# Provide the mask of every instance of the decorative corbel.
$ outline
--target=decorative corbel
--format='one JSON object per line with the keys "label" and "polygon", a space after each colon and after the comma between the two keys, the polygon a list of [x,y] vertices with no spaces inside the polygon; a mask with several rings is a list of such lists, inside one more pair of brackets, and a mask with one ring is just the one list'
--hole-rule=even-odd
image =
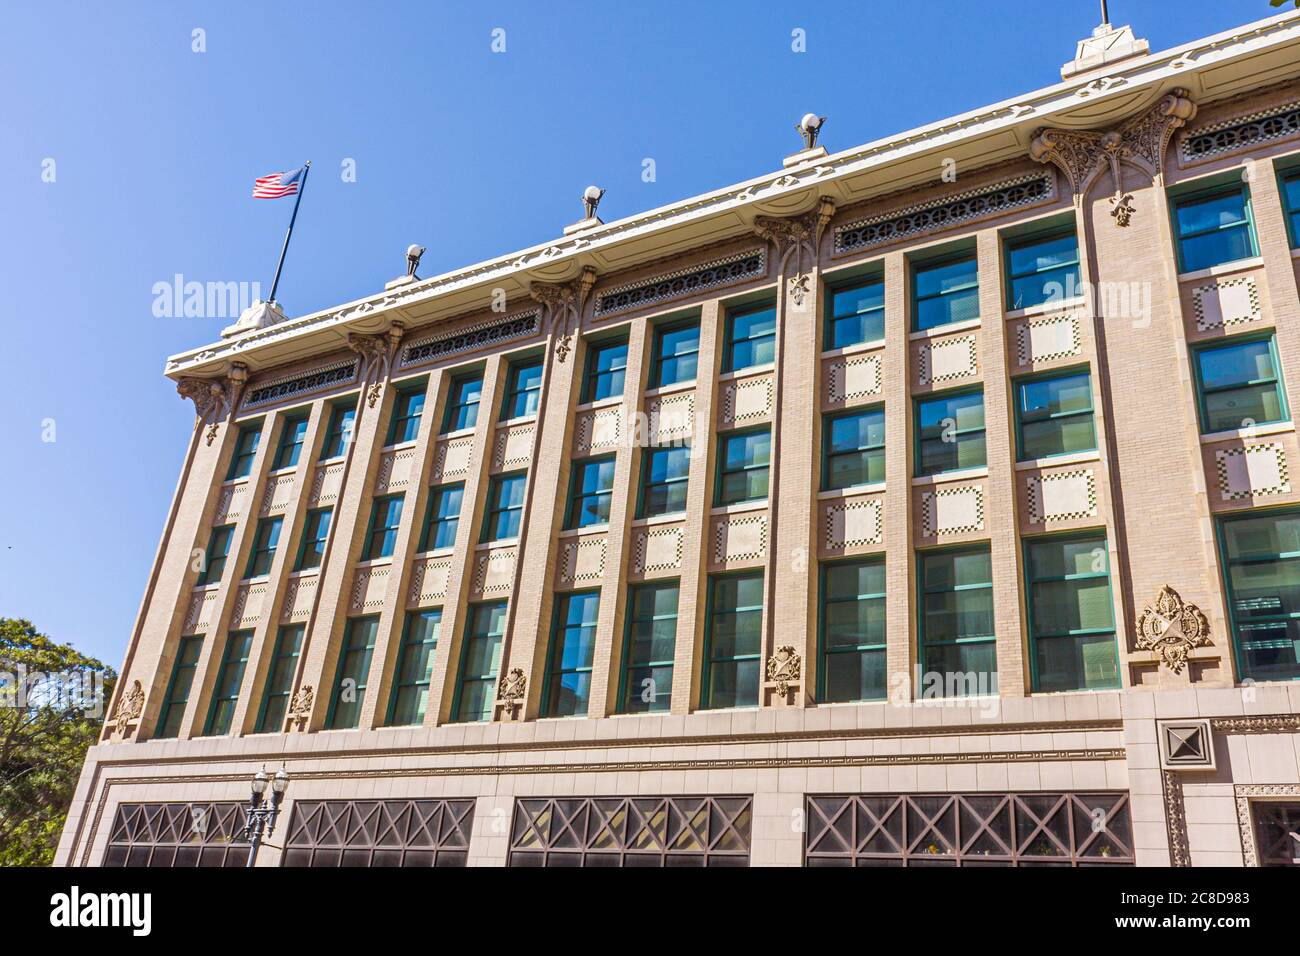
{"label": "decorative corbel", "polygon": [[367,406],[373,408],[381,393],[383,383],[390,376],[392,361],[405,329],[401,322],[393,322],[387,333],[370,335],[349,332],[347,346],[361,356],[360,379],[367,382]]}
{"label": "decorative corbel", "polygon": [[1123,191],[1120,164],[1126,162],[1142,170],[1154,181],[1161,175],[1166,148],[1174,133],[1196,115],[1197,108],[1186,89],[1175,89],[1148,110],[1109,130],[1075,130],[1052,128],[1041,128],[1030,143],[1029,154],[1034,161],[1055,164],[1066,175],[1077,205],[1097,175],[1108,168],[1115,183],[1111,213],[1120,228],[1129,225],[1134,209],[1131,195]]}
{"label": "decorative corbel", "polygon": [[229,416],[236,404],[244,384],[247,380],[247,367],[241,363],[233,363],[227,375],[217,378],[184,377],[177,382],[177,392],[182,398],[191,400],[194,404],[197,418],[202,425],[209,426],[204,443],[211,445],[216,436],[218,425]]}
{"label": "decorative corbel", "polygon": [[584,266],[578,278],[564,284],[532,283],[529,289],[529,296],[544,308],[543,324],[556,338],[555,353],[559,362],[563,363],[571,350],[572,335],[569,330],[571,321],[575,331],[579,324],[586,301],[597,279],[597,272],[592,266]]}
{"label": "decorative corbel", "polygon": [[783,275],[788,275],[787,292],[796,306],[802,306],[811,289],[809,272],[817,260],[817,251],[826,228],[835,212],[835,203],[828,197],[822,197],[816,210],[793,217],[757,216],[753,228],[760,237],[772,243]]}

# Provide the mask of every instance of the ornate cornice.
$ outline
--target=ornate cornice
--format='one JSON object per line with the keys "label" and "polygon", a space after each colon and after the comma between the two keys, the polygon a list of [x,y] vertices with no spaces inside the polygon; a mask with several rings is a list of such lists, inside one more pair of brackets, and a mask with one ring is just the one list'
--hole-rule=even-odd
{"label": "ornate cornice", "polygon": [[177,381],[177,392],[181,397],[193,401],[199,423],[209,427],[204,441],[211,446],[217,432],[217,426],[228,417],[235,406],[247,378],[247,367],[240,363],[235,363],[226,376],[210,378],[183,377]]}
{"label": "ornate cornice", "polygon": [[404,323],[394,321],[385,334],[367,335],[350,333],[347,338],[348,348],[360,355],[360,378],[367,383],[367,406],[373,408],[380,394],[383,384],[391,373],[392,361],[404,333]]}
{"label": "ornate cornice", "polygon": [[529,289],[529,296],[543,307],[544,315],[543,324],[556,338],[555,351],[558,361],[563,362],[571,349],[572,335],[569,330],[578,326],[585,304],[596,281],[597,273],[593,267],[585,266],[577,279],[564,284],[532,283]]}

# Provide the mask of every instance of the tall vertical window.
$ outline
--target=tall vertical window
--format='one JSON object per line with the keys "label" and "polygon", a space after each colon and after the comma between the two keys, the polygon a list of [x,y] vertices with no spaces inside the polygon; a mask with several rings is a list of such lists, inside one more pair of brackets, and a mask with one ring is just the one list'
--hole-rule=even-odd
{"label": "tall vertical window", "polygon": [[1015,389],[1018,443],[1018,461],[1032,460],[1062,454],[1095,450],[1096,440],[1090,374],[1086,371],[1038,377],[1017,382]]}
{"label": "tall vertical window", "polygon": [[1300,680],[1300,512],[1276,512],[1221,519],[1220,528],[1227,588],[1230,621],[1235,641],[1240,676],[1255,680]]}
{"label": "tall vertical window", "polygon": [[537,414],[540,404],[543,365],[539,359],[512,363],[509,367],[507,391],[501,415],[503,421]]}
{"label": "tall vertical window", "polygon": [[328,729],[352,729],[358,726],[364,701],[379,622],[379,616],[349,618],[346,623],[342,646],[326,723]]}
{"label": "tall vertical window", "polygon": [[517,473],[493,476],[490,482],[488,493],[488,505],[484,523],[482,541],[488,542],[518,538],[521,527],[526,473]]}
{"label": "tall vertical window", "polygon": [[702,709],[757,706],[759,697],[764,579],[762,572],[710,578],[708,615],[706,623]]}
{"label": "tall vertical window", "polygon": [[885,569],[883,557],[849,563],[824,565],[821,574],[821,605],[820,609],[821,657],[819,672],[819,700],[833,702],[885,699],[886,693]]}
{"label": "tall vertical window", "polygon": [[297,466],[305,438],[309,419],[307,413],[300,413],[285,417],[273,465],[275,470]]}
{"label": "tall vertical window", "polygon": [[953,323],[976,319],[979,315],[979,297],[977,263],[975,255],[963,255],[959,257],[914,265],[912,270],[913,286],[913,326],[915,331],[922,331]]}
{"label": "tall vertical window", "polygon": [[301,652],[305,629],[304,624],[279,627],[255,732],[260,733],[278,733],[283,732],[292,690],[296,667]]}
{"label": "tall vertical window", "polygon": [[482,394],[483,378],[481,373],[454,377],[450,385],[443,431],[450,432],[468,429],[475,427]]}
{"label": "tall vertical window", "polygon": [[986,442],[982,389],[917,401],[917,447],[918,451],[917,474],[922,476],[986,465]]}
{"label": "tall vertical window", "polygon": [[328,538],[328,534],[332,516],[332,507],[311,509],[307,512],[302,541],[294,570],[303,570],[319,568],[322,562]]}
{"label": "tall vertical window", "polygon": [[219,736],[229,733],[251,647],[254,632],[250,630],[232,631],[226,643],[214,688],[213,697],[204,732],[206,736]]}
{"label": "tall vertical window", "polygon": [[224,571],[235,527],[233,524],[213,527],[205,556],[204,566],[197,579],[197,584],[202,585],[219,582]]}
{"label": "tall vertical window", "polygon": [[722,435],[716,499],[719,506],[764,499],[768,496],[770,456],[770,428],[764,428]]}
{"label": "tall vertical window", "polygon": [[696,380],[699,346],[699,325],[695,321],[687,324],[677,324],[656,328],[650,388],[661,387]]}
{"label": "tall vertical window", "polygon": [[885,481],[885,417],[883,407],[867,410],[826,417],[824,421],[824,461],[822,482],[824,490],[834,490]]}
{"label": "tall vertical window", "polygon": [[463,644],[453,711],[453,720],[460,722],[478,722],[491,720],[502,653],[506,614],[506,601],[472,605]]}
{"label": "tall vertical window", "polygon": [[1282,180],[1281,189],[1284,207],[1286,211],[1291,248],[1300,248],[1300,170],[1290,171]]}
{"label": "tall vertical window", "polygon": [[274,557],[278,547],[278,541],[283,521],[282,515],[277,517],[259,519],[245,577],[250,578],[262,577],[269,574]]}
{"label": "tall vertical window", "polygon": [[830,350],[884,339],[884,280],[875,280],[860,285],[830,290],[824,348]]}
{"label": "tall vertical window", "polygon": [[585,716],[588,707],[600,591],[567,593],[558,600],[549,651],[542,711],[545,717]]}
{"label": "tall vertical window", "polygon": [[426,386],[422,383],[415,386],[409,386],[399,390],[395,399],[393,413],[389,428],[386,444],[391,445],[414,441],[417,437],[425,400]]}
{"label": "tall vertical window", "polygon": [[377,497],[373,503],[363,560],[370,560],[391,556],[394,551],[404,503],[404,493]]}
{"label": "tall vertical window", "polygon": [[463,482],[432,488],[430,492],[428,511],[419,546],[421,552],[454,547],[457,532],[464,488]]}
{"label": "tall vertical window", "polygon": [[575,463],[572,472],[566,527],[571,529],[609,523],[615,467],[615,456],[609,456],[584,460]]}
{"label": "tall vertical window", "polygon": [[240,427],[233,456],[227,476],[227,480],[236,479],[246,477],[250,474],[252,466],[260,441],[262,423],[258,422],[253,424]]}
{"label": "tall vertical window", "polygon": [[174,738],[179,734],[204,638],[198,635],[181,638],[161,708],[155,738]]}
{"label": "tall vertical window", "polygon": [[1271,336],[1200,348],[1194,352],[1202,430],[1207,433],[1236,429],[1285,420],[1288,412],[1281,380],[1275,338]]}
{"label": "tall vertical window", "polygon": [[625,377],[628,354],[628,341],[620,341],[591,343],[588,348],[583,386],[580,401],[588,403],[623,395],[625,385]]}
{"label": "tall vertical window", "polygon": [[1077,237],[1072,226],[1009,241],[1006,245],[1006,260],[1008,295],[1007,309],[1029,308],[1082,295]]}
{"label": "tall vertical window", "polygon": [[726,346],[724,372],[737,371],[752,367],[770,364],[775,361],[776,311],[774,306],[766,306],[761,308],[726,314]]}
{"label": "tall vertical window", "polygon": [[1238,183],[1185,196],[1175,200],[1174,212],[1180,267],[1181,272],[1191,272],[1258,255],[1248,190]]}
{"label": "tall vertical window", "polygon": [[667,712],[670,707],[678,612],[679,590],[678,581],[639,585],[630,588],[619,695],[621,713]]}
{"label": "tall vertical window", "polygon": [[436,646],[439,636],[442,613],[441,608],[408,612],[406,616],[387,721],[388,726],[418,725],[425,721]]}
{"label": "tall vertical window", "polygon": [[352,439],[356,412],[356,406],[354,401],[352,404],[334,404],[331,410],[327,434],[322,450],[321,461],[342,457]]}
{"label": "tall vertical window", "polygon": [[918,632],[920,659],[923,671],[920,690],[927,697],[995,694],[997,689],[996,640],[993,613],[993,593],[991,557],[987,546],[923,554],[918,556],[920,613]]}
{"label": "tall vertical window", "polygon": [[686,446],[647,448],[642,460],[642,482],[638,517],[645,518],[661,515],[681,513],[686,510],[686,499],[691,461],[691,449]]}
{"label": "tall vertical window", "polygon": [[1035,691],[1055,691],[1116,688],[1120,685],[1106,538],[1098,534],[1030,541],[1026,543],[1027,596]]}

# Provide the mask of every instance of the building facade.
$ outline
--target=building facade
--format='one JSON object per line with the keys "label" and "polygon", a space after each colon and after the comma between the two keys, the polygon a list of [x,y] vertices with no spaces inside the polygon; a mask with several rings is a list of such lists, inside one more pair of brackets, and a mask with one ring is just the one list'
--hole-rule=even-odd
{"label": "building facade", "polygon": [[101,742],[90,751],[57,857],[66,865],[242,865],[247,780],[262,765],[292,775],[278,833],[258,865],[1296,865],[1300,860],[1300,485],[1294,411],[1300,402],[1300,13],[1288,13],[1163,53],[1106,24],[1082,43],[1061,84],[875,143],[828,155],[813,135],[773,174],[607,225],[589,214],[553,242],[432,279],[394,279],[382,293],[299,319],[265,308],[166,367],[198,417]]}

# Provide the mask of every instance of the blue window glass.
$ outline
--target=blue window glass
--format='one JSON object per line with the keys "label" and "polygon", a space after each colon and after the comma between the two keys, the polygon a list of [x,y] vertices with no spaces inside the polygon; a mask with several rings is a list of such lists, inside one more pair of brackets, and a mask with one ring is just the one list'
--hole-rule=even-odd
{"label": "blue window glass", "polygon": [[765,499],[768,495],[770,456],[770,428],[734,433],[722,436],[718,475],[717,506]]}
{"label": "blue window glass", "polygon": [[734,371],[773,363],[775,358],[776,314],[775,307],[769,306],[754,310],[728,314],[726,323],[727,337],[726,360],[723,371]]}
{"label": "blue window glass", "polygon": [[630,589],[621,676],[620,713],[666,712],[670,709],[679,597],[679,582],[673,581],[634,586]]}
{"label": "blue window glass", "polygon": [[1195,353],[1202,428],[1207,433],[1243,428],[1285,420],[1288,414],[1280,376],[1274,340],[1272,336],[1197,349]]}
{"label": "blue window glass", "polygon": [[762,572],[711,578],[705,640],[702,709],[758,706],[762,641],[761,629],[764,581]]}
{"label": "blue window glass", "polygon": [[400,444],[416,440],[425,400],[425,385],[421,385],[400,390],[395,400],[393,413],[387,440],[388,445]]}
{"label": "blue window glass", "polygon": [[420,552],[454,547],[464,490],[463,482],[437,487],[431,489],[427,516],[420,543]]}
{"label": "blue window glass", "polygon": [[948,259],[932,263],[913,265],[913,327],[917,332],[953,323],[976,319],[979,315],[979,294],[976,256],[972,255],[956,259]]}
{"label": "blue window glass", "polygon": [[483,540],[487,542],[517,538],[520,531],[524,498],[525,474],[521,473],[493,476],[489,487],[488,508],[484,523]]}
{"label": "blue window glass", "polygon": [[662,327],[656,330],[653,368],[649,387],[662,387],[695,380],[697,373],[699,342],[699,327],[697,323]]}
{"label": "blue window glass", "polygon": [[276,552],[283,520],[282,516],[259,519],[245,577],[254,578],[268,575]]}
{"label": "blue window glass", "polygon": [[884,338],[884,280],[876,280],[860,285],[832,290],[830,294],[825,349],[836,349],[868,342],[878,341]]}
{"label": "blue window glass", "polygon": [[183,637],[180,642],[159,717],[158,727],[153,736],[158,739],[175,738],[180,730],[197,666],[203,640],[202,635]]}
{"label": "blue window glass", "polygon": [[325,552],[332,515],[332,507],[308,510],[305,523],[302,544],[294,570],[319,569]]}
{"label": "blue window glass", "polygon": [[197,584],[201,585],[219,582],[223,574],[235,528],[233,524],[213,528],[206,553],[203,567],[198,576]]}
{"label": "blue window glass", "polygon": [[1282,181],[1282,195],[1284,207],[1286,211],[1289,231],[1290,242],[1291,248],[1300,248],[1300,171],[1295,171],[1288,174]]}
{"label": "blue window glass", "polygon": [[623,395],[629,344],[625,341],[594,343],[589,346],[581,402],[588,403]]}
{"label": "blue window glass", "polygon": [[917,417],[918,475],[922,476],[986,465],[985,424],[982,390],[917,401]]}
{"label": "blue window glass", "polygon": [[506,601],[472,605],[462,649],[452,720],[459,722],[478,722],[491,720],[502,654],[506,615]]}
{"label": "blue window glass", "polygon": [[1019,440],[1018,460],[1031,460],[1062,454],[1094,450],[1096,442],[1090,375],[1086,371],[1020,381],[1016,386],[1016,409]]}
{"label": "blue window glass", "polygon": [[885,481],[885,417],[883,407],[827,417],[825,421],[823,486],[826,491]]}
{"label": "blue window glass", "polygon": [[285,721],[292,692],[296,666],[301,653],[306,625],[298,624],[279,628],[255,733],[281,733],[285,731]]}
{"label": "blue window glass", "polygon": [[540,405],[543,366],[539,359],[526,362],[515,363],[510,366],[506,399],[503,408],[501,418],[507,420],[536,415]]}
{"label": "blue window glass", "polygon": [[997,674],[990,549],[983,546],[957,551],[918,554],[918,572],[920,583],[920,608],[918,635],[922,672],[920,692],[927,697],[983,695],[996,694]]}
{"label": "blue window glass", "polygon": [[404,494],[395,494],[376,498],[373,505],[367,541],[363,559],[369,560],[391,556],[394,550],[404,503]]}
{"label": "blue window glass", "polygon": [[367,687],[371,662],[378,632],[379,616],[350,618],[346,625],[334,687],[326,722],[328,729],[350,729],[358,726]]}
{"label": "blue window glass", "polygon": [[599,602],[599,591],[570,593],[559,598],[549,655],[546,689],[543,700],[543,717],[586,716],[588,706]]}
{"label": "blue window glass", "polygon": [[448,404],[443,431],[449,432],[472,428],[476,425],[483,384],[482,374],[457,377],[451,382],[448,399]]}
{"label": "blue window glass", "polygon": [[1258,255],[1251,218],[1249,195],[1243,185],[1233,185],[1211,192],[1198,194],[1177,200],[1174,211],[1181,271],[1190,272]]}
{"label": "blue window glass", "polygon": [[883,558],[872,558],[864,561],[823,566],[821,586],[821,642],[820,701],[835,702],[884,699],[886,695],[885,571]]}
{"label": "blue window glass", "polygon": [[1254,680],[1300,680],[1300,514],[1293,511],[1246,515],[1222,519],[1220,523],[1231,624],[1241,677]]}
{"label": "blue window glass", "polygon": [[643,461],[639,517],[645,518],[661,515],[681,513],[686,510],[686,500],[691,462],[691,448],[686,446],[647,448]]}
{"label": "blue window glass", "polygon": [[1012,241],[1007,244],[1008,309],[1027,308],[1075,297],[1082,294],[1077,237],[1071,228]]}
{"label": "blue window glass", "polygon": [[336,404],[331,411],[327,435],[322,449],[321,460],[328,460],[343,456],[352,439],[356,410],[355,403],[347,404]]}
{"label": "blue window glass", "polygon": [[274,470],[296,466],[298,462],[308,426],[308,415],[304,413],[286,417],[283,424],[279,443],[273,465]]}
{"label": "blue window glass", "polygon": [[566,528],[578,528],[608,523],[612,501],[612,493],[616,458],[609,456],[576,462],[573,466],[569,506],[566,524]]}
{"label": "blue window glass", "polygon": [[387,724],[391,726],[419,725],[425,721],[434,660],[434,655],[440,631],[441,608],[409,612],[406,616],[401,646],[399,652]]}
{"label": "blue window glass", "polygon": [[246,477],[250,474],[253,462],[260,442],[261,428],[261,422],[255,424],[243,426],[239,429],[235,450],[227,477],[228,480]]}

